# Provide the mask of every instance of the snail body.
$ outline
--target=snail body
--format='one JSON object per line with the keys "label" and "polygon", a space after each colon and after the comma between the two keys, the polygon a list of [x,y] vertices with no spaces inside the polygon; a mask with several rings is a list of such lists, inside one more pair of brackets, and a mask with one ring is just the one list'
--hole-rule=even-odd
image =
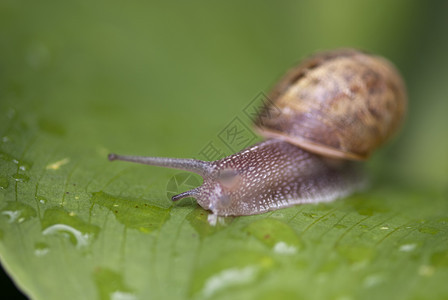
{"label": "snail body", "polygon": [[[385,59],[350,49],[323,52],[311,57],[289,72],[274,88],[270,95],[271,102],[267,103],[255,121],[256,130],[268,139],[222,159],[210,162],[190,159],[110,155],[109,160],[121,160],[192,171],[202,176],[204,180],[201,186],[172,197],[174,201],[187,197],[195,197],[199,205],[219,216],[257,214],[302,203],[313,203],[333,200],[350,194],[362,187],[365,181],[358,162],[352,160],[365,160],[372,151],[389,139],[398,129],[406,109],[406,96],[403,82],[395,68]],[[273,106],[281,112],[272,116],[269,112]]]}
{"label": "snail body", "polygon": [[153,165],[166,166],[195,172],[203,176],[203,184],[197,188],[175,196],[172,200],[177,200],[187,197],[194,197],[200,206],[218,215],[249,215],[261,213],[302,203],[312,203],[332,200],[347,195],[362,186],[364,179],[356,163],[349,161],[328,162],[326,158],[304,150],[287,142],[277,139],[269,139],[220,160],[210,162],[168,158],[109,155],[110,160],[123,160]]}

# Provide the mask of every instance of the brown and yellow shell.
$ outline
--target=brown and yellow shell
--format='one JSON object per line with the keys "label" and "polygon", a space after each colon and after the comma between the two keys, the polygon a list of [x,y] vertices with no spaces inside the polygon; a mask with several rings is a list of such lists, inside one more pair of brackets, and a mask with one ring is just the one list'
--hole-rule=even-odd
{"label": "brown and yellow shell", "polygon": [[359,160],[367,159],[372,151],[384,143],[398,130],[406,112],[407,102],[405,87],[401,76],[392,64],[384,58],[352,49],[342,49],[317,54],[307,59],[286,74],[270,93],[269,100],[255,121],[256,129],[264,136],[270,138],[280,138],[311,152],[330,157]]}

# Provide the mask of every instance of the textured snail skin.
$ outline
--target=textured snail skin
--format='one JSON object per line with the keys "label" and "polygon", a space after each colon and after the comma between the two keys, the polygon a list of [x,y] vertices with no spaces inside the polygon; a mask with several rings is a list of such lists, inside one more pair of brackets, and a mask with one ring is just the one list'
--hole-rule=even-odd
{"label": "textured snail skin", "polygon": [[[268,138],[280,138],[309,151],[331,157],[359,160],[364,160],[377,148],[395,134],[402,122],[406,110],[407,102],[404,84],[398,72],[391,63],[383,58],[351,49],[344,49],[320,53],[307,59],[297,67],[288,72],[273,89],[269,97],[272,102],[268,103],[257,119],[255,123],[260,134]],[[276,114],[268,113],[277,110]]]}
{"label": "textured snail skin", "polygon": [[276,139],[270,139],[254,145],[240,152],[216,161],[209,162],[200,160],[156,157],[126,156],[109,154],[109,160],[120,160],[185,170],[197,173],[203,177],[203,184],[196,188],[172,197],[173,201],[188,197],[195,197],[200,206],[218,216],[235,216],[259,214],[265,212],[303,203],[314,203],[334,200],[340,197],[346,196],[363,187],[366,182],[359,162],[331,159],[311,153],[287,142]]}
{"label": "textured snail skin", "polygon": [[359,163],[347,161],[337,161],[330,163],[323,157],[308,152],[286,142],[273,139],[252,146],[238,153],[217,161],[211,162],[214,170],[206,177],[194,196],[202,207],[220,216],[257,214],[290,206],[303,203],[314,203],[333,200],[350,194],[362,187],[365,181],[360,169]]}

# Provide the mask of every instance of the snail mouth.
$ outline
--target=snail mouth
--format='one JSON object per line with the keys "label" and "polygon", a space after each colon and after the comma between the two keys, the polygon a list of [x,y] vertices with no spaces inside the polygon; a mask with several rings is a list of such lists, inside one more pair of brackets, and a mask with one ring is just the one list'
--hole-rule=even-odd
{"label": "snail mouth", "polygon": [[221,216],[233,215],[229,213],[229,209],[231,206],[232,200],[230,196],[228,195],[222,195],[218,197],[213,197],[210,201],[207,206],[201,205],[204,208],[210,210],[213,214]]}
{"label": "snail mouth", "polygon": [[231,201],[231,197],[228,195],[224,195],[220,197],[218,201],[218,205],[220,209],[226,209],[230,207]]}

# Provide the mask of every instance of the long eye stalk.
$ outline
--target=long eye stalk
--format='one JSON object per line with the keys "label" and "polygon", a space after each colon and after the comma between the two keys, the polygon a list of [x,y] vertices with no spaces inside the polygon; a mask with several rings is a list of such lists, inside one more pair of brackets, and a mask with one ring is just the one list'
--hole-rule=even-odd
{"label": "long eye stalk", "polygon": [[133,156],[126,156],[114,154],[113,153],[108,155],[108,159],[111,161],[118,160],[150,165],[178,169],[193,172],[205,177],[211,174],[213,169],[212,165],[210,162],[192,159],[167,158],[163,157],[155,157]]}
{"label": "long eye stalk", "polygon": [[[167,158],[161,157],[155,157],[133,156],[125,156],[114,154],[109,154],[107,158],[111,161],[118,160],[156,166],[178,169],[193,172],[203,177],[204,178],[210,176],[213,170],[212,164],[210,162],[198,160],[190,159]],[[196,188],[171,197],[173,201],[177,201],[183,198],[191,197],[195,197],[199,192],[197,188]]]}

